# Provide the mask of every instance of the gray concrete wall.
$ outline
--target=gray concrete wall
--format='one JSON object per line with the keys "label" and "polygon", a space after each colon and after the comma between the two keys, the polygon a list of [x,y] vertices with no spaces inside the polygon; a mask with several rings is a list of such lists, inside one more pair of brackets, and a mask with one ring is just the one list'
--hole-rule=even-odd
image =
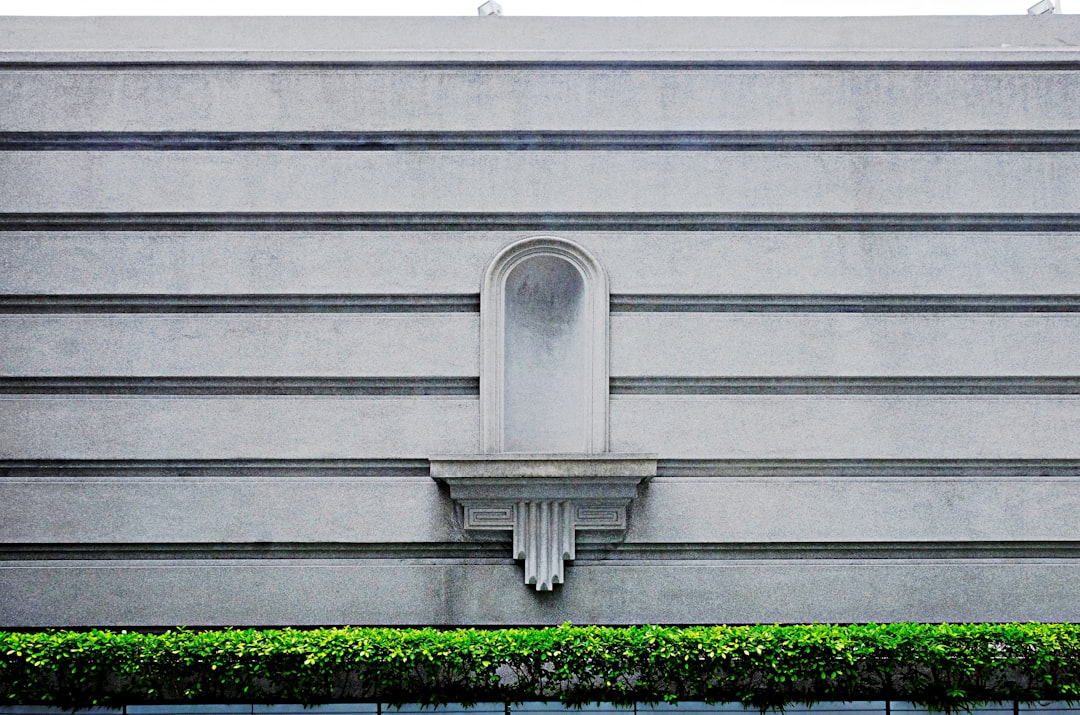
{"label": "gray concrete wall", "polygon": [[31,213],[156,212],[484,212],[837,212],[861,211],[931,213],[1068,213],[1080,199],[1080,159],[1073,153],[803,152],[607,152],[589,151],[567,152],[305,152],[297,157],[283,152],[10,151],[0,157],[0,202],[14,211]]}
{"label": "gray concrete wall", "polygon": [[[635,623],[1077,620],[1080,570],[1080,162],[1080,20],[1056,17],[825,20],[313,19],[0,19],[0,626]],[[623,542],[582,531],[566,584],[544,594],[525,587],[506,534],[466,535],[447,489],[428,478],[429,456],[480,450],[480,289],[485,267],[504,246],[531,235],[572,239],[595,256],[610,278],[610,448],[658,455],[658,475],[631,505]]]}

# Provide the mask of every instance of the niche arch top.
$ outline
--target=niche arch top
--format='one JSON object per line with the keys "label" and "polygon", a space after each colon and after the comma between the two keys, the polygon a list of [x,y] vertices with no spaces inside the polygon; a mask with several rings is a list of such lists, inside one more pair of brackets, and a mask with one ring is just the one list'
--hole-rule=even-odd
{"label": "niche arch top", "polygon": [[587,250],[572,241],[543,235],[517,241],[502,249],[488,265],[481,289],[481,452],[488,454],[512,452],[594,454],[608,451],[608,281],[602,266]]}

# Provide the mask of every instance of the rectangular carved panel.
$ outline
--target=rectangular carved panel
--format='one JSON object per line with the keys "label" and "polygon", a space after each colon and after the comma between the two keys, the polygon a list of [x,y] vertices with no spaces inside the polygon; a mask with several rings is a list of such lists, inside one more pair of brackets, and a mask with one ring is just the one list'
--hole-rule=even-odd
{"label": "rectangular carved panel", "polygon": [[515,523],[514,518],[514,504],[510,503],[503,504],[481,505],[468,505],[464,506],[465,520],[465,529],[488,529],[495,530],[512,529]]}
{"label": "rectangular carved panel", "polygon": [[581,504],[577,505],[575,516],[575,524],[578,528],[589,529],[621,529],[626,527],[626,509],[624,505],[610,503],[608,504]]}

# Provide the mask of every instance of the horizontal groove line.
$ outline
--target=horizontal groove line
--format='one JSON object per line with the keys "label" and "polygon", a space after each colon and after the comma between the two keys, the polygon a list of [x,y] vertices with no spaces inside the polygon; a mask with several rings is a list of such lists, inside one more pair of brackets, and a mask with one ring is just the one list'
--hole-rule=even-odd
{"label": "horizontal groove line", "polygon": [[0,151],[217,151],[240,150],[315,151],[564,151],[587,150],[618,151],[814,151],[837,152],[900,151],[935,152],[1070,152],[1080,150],[1080,131],[951,130],[935,131],[830,132],[756,131],[427,131],[316,132],[312,131],[224,132],[0,132]]}
{"label": "horizontal groove line", "polygon": [[479,377],[186,377],[94,376],[90,377],[0,377],[0,394],[119,395],[228,395],[273,396],[310,395],[373,395],[454,395],[475,396],[479,394]]}
{"label": "horizontal groove line", "polygon": [[726,377],[611,377],[610,394],[643,395],[1070,395],[1080,394],[1080,377],[1035,377],[1021,376],[999,377]]}
{"label": "horizontal groove line", "polygon": [[73,313],[463,313],[479,312],[480,301],[479,294],[386,295],[356,295],[294,294],[286,295],[232,294],[196,295],[137,294],[127,295],[60,294],[56,295],[0,295],[0,314]]}
{"label": "horizontal groove line", "polygon": [[611,312],[797,312],[830,313],[1017,313],[1040,312],[1080,312],[1080,295],[780,295],[647,295],[613,294],[610,300]]}
{"label": "horizontal groove line", "polygon": [[342,477],[393,476],[424,477],[431,475],[428,459],[385,459],[254,459],[186,460],[0,460],[0,477],[13,478],[103,477],[110,476],[141,478],[156,478],[323,477],[327,478]]}
{"label": "horizontal groove line", "polygon": [[244,60],[224,60],[208,57],[204,60],[141,60],[119,61],[81,60],[0,60],[0,71],[39,70],[67,71],[230,70],[262,71],[267,70],[318,70],[323,71],[378,70],[399,71],[454,70],[506,70],[599,71],[616,70],[747,71],[763,70],[912,71],[1080,71],[1080,60],[983,60],[967,59],[945,60],[835,60],[831,59],[719,60],[674,59],[668,60],[501,60],[335,60],[281,61],[260,59]]}
{"label": "horizontal groove line", "polygon": [[780,542],[683,544],[670,543],[620,544],[604,549],[578,548],[578,560],[630,561],[639,560],[707,560],[830,559],[915,559],[1080,558],[1080,542],[1073,541],[1051,542]]}
{"label": "horizontal groove line", "polygon": [[[758,478],[780,477],[835,478],[915,477],[968,478],[1003,477],[1080,477],[1080,459],[679,459],[663,458],[658,460],[657,477]],[[80,460],[76,459],[0,460],[0,477],[12,478],[95,477],[120,476],[124,477],[167,478],[189,477],[214,478],[297,476],[311,477],[430,476],[430,464],[427,458],[339,459],[247,459],[144,460]]]}
{"label": "horizontal groove line", "polygon": [[[412,396],[446,395],[475,396],[479,394],[479,377],[247,377],[193,376],[171,377],[141,376],[0,377],[0,394],[29,395],[74,395],[197,396],[231,395],[244,396],[300,396],[304,395],[379,396],[393,395]],[[611,377],[610,390],[613,395],[1008,395],[1080,395],[1080,377],[785,377],[681,377]]]}
{"label": "horizontal groove line", "polygon": [[[409,559],[498,560],[512,563],[509,541],[484,542],[385,543],[297,542],[209,543],[85,543],[29,544],[7,543],[0,547],[0,561],[94,560],[319,559]],[[811,542],[578,544],[576,562],[654,560],[847,559],[893,559],[1080,558],[1080,542],[1005,542],[976,541],[972,542]]]}
{"label": "horizontal groove line", "polygon": [[535,230],[586,231],[711,231],[948,232],[1080,232],[1080,213],[1030,214],[996,213],[783,213],[737,212],[268,212],[232,212],[16,213],[0,213],[0,231],[260,231],[277,232],[300,231],[510,231]]}
{"label": "horizontal groove line", "polygon": [[[143,313],[477,313],[480,308],[480,294],[411,295],[344,295],[300,294],[278,295],[240,294],[79,294],[23,295],[0,295],[0,314]],[[704,295],[658,295],[612,294],[610,300],[611,312],[894,313],[1011,313],[1080,312],[1080,295]]]}
{"label": "horizontal groove line", "polygon": [[757,478],[786,477],[833,479],[838,478],[920,478],[1053,477],[1080,478],[1080,459],[769,459],[659,459],[657,469],[657,477]]}
{"label": "horizontal groove line", "polygon": [[357,543],[324,542],[320,543],[284,542],[216,543],[170,543],[98,544],[90,543],[68,544],[0,544],[0,560],[75,560],[122,559],[126,560],[247,559],[499,559],[511,562],[509,546],[499,542]]}

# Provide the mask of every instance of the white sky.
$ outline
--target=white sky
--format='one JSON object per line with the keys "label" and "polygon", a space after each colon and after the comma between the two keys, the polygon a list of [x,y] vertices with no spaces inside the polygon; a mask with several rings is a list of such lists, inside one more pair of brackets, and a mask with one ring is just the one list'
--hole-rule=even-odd
{"label": "white sky", "polygon": [[[1022,14],[1038,0],[500,0],[505,16],[551,15],[650,16],[776,15],[781,16],[909,15]],[[484,0],[0,0],[0,15],[432,15],[475,16],[477,7]],[[1058,0],[1063,12],[1070,13],[1074,4],[1080,8],[1080,0]]]}

